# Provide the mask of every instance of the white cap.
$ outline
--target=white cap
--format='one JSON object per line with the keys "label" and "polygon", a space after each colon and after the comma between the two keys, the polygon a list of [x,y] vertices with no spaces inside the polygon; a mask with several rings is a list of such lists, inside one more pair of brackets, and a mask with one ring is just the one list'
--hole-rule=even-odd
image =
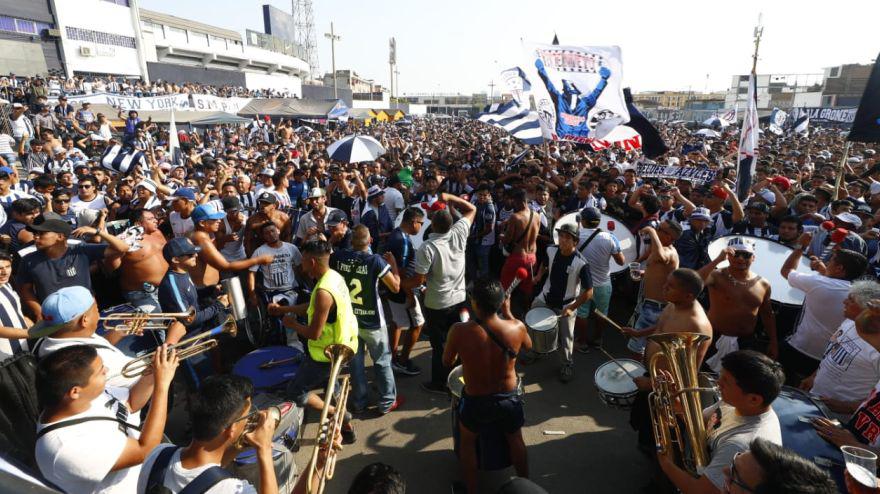
{"label": "white cap", "polygon": [[860,218],[856,215],[852,213],[842,213],[834,216],[835,218],[842,222],[853,225],[855,228],[859,228],[862,226],[862,222]]}
{"label": "white cap", "polygon": [[869,189],[870,190],[870,194],[873,195],[880,194],[880,182],[872,182]]}
{"label": "white cap", "polygon": [[755,244],[753,240],[748,239],[744,237],[734,237],[728,241],[727,247],[733,248],[736,251],[744,251],[749,252],[753,254],[755,253]]}
{"label": "white cap", "polygon": [[775,194],[770,190],[765,188],[758,192],[758,193],[765,201],[771,205],[775,205],[776,199]]}

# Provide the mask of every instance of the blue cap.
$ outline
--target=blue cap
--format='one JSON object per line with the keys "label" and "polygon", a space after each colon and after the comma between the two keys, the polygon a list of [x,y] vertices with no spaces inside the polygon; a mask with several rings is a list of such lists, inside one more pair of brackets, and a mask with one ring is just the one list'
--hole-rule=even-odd
{"label": "blue cap", "polygon": [[597,222],[601,221],[601,212],[597,208],[588,206],[582,209],[580,213],[580,220],[588,223]]}
{"label": "blue cap", "polygon": [[0,173],[6,173],[10,175],[14,174],[14,170],[11,168],[7,166],[2,166],[4,167],[0,167]]}
{"label": "blue cap", "polygon": [[222,211],[218,211],[213,204],[204,204],[196,207],[191,214],[191,218],[194,223],[198,223],[199,221],[210,220],[218,220],[226,217],[226,213]]}
{"label": "blue cap", "polygon": [[58,331],[67,323],[76,319],[90,309],[95,303],[95,299],[89,290],[80,285],[62,288],[46,297],[41,306],[42,320],[28,330],[28,337],[33,338],[48,336]]}
{"label": "blue cap", "polygon": [[167,242],[163,248],[163,256],[169,263],[173,257],[180,257],[195,254],[201,251],[201,248],[193,245],[190,240],[184,237],[176,237]]}
{"label": "blue cap", "polygon": [[173,194],[173,197],[178,198],[182,198],[191,201],[195,202],[196,200],[195,192],[189,188],[177,188]]}

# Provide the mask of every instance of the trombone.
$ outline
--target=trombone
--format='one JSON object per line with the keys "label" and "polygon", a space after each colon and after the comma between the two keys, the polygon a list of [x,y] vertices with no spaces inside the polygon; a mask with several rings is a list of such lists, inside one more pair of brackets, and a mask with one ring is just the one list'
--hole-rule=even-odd
{"label": "trombone", "polygon": [[[126,334],[137,334],[143,331],[149,330],[154,331],[166,330],[172,323],[178,320],[191,320],[195,314],[195,308],[191,308],[187,311],[178,313],[151,313],[138,311],[134,312],[123,312],[110,314],[100,317],[99,321],[103,323],[106,329],[125,333]],[[118,322],[115,324],[107,324],[109,323]]]}
{"label": "trombone", "polygon": [[[212,349],[218,345],[218,341],[214,338],[225,333],[235,338],[237,331],[237,327],[234,318],[229,316],[223,324],[214,328],[169,346],[168,350],[177,350],[179,360],[184,360]],[[132,378],[151,373],[152,369],[152,363],[155,351],[130,361],[122,368],[121,375],[127,378]]]}
{"label": "trombone", "polygon": [[[336,400],[334,417],[328,417],[331,404],[333,400],[336,383],[343,364],[349,361],[354,356],[354,351],[348,346],[341,344],[331,344],[325,348],[324,353],[331,362],[331,368],[330,377],[325,392],[324,400],[325,404],[320,417],[316,442],[306,479],[307,483],[307,492],[321,494],[324,490],[326,482],[334,477],[337,455],[334,443],[335,438],[341,431],[346,411],[347,401],[350,389],[350,383],[348,374],[341,378],[339,396]],[[312,483],[317,469],[317,464],[322,451],[326,451],[326,456],[320,477],[317,481],[317,486],[313,487]]]}

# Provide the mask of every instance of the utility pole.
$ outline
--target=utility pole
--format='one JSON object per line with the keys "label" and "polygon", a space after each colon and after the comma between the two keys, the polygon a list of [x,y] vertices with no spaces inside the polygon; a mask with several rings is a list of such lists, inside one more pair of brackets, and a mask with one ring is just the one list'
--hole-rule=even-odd
{"label": "utility pole", "polygon": [[490,95],[488,104],[492,104],[494,97],[494,89],[495,85],[494,80],[491,80],[489,84],[490,91]]}
{"label": "utility pole", "polygon": [[336,68],[335,61],[335,42],[341,39],[340,35],[335,34],[334,27],[333,23],[331,21],[331,28],[330,33],[325,33],[325,38],[330,39],[331,43],[331,60],[333,76],[334,98],[338,99],[338,89]]}
{"label": "utility pole", "polygon": [[389,39],[389,60],[390,82],[390,98],[393,99],[395,94],[395,89],[394,76],[396,64],[396,41],[394,37]]}

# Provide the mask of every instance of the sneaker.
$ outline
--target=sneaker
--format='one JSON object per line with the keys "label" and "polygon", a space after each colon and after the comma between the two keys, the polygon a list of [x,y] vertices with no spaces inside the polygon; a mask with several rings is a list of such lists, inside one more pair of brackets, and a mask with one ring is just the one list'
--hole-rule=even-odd
{"label": "sneaker", "polygon": [[392,404],[388,408],[384,410],[379,412],[380,415],[385,415],[391,412],[396,410],[403,404],[404,400],[402,396],[398,396]]}
{"label": "sneaker", "polygon": [[446,385],[442,384],[435,383],[431,381],[421,383],[421,388],[425,391],[430,393],[446,395],[450,392]]}
{"label": "sneaker", "polygon": [[418,366],[411,361],[413,360],[407,360],[405,364],[397,363],[396,367],[392,367],[395,373],[402,374],[405,376],[417,376],[422,373],[422,369]]}
{"label": "sneaker", "polygon": [[351,444],[355,443],[357,439],[357,435],[352,425],[351,424],[343,425],[341,432],[342,440],[342,444]]}
{"label": "sneaker", "polygon": [[398,361],[394,360],[391,364],[391,367],[394,374],[407,375],[405,366],[401,365]]}
{"label": "sneaker", "polygon": [[574,379],[574,366],[570,364],[566,364],[561,367],[560,372],[560,379],[563,383],[567,383]]}

